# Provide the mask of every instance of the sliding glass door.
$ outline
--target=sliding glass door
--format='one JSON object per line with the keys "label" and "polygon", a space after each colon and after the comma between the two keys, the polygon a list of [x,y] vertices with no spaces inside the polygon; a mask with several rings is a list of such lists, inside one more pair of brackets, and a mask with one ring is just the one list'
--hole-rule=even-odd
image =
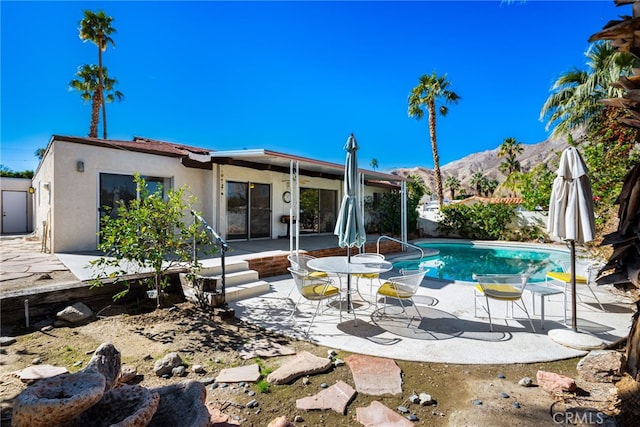
{"label": "sliding glass door", "polygon": [[300,234],[323,233],[329,233],[334,231],[336,219],[337,207],[337,191],[333,190],[306,188],[301,188],[300,193]]}
{"label": "sliding glass door", "polygon": [[232,240],[260,238],[270,237],[271,233],[271,193],[269,184],[238,182],[228,181],[226,186],[227,206],[227,239]]}

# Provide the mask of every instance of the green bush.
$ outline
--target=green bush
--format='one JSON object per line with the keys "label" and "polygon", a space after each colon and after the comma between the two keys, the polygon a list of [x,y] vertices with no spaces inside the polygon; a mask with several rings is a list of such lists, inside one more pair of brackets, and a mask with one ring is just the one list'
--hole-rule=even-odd
{"label": "green bush", "polygon": [[492,240],[498,240],[507,239],[511,234],[509,227],[513,222],[516,216],[516,213],[512,205],[502,203],[498,204],[491,204],[477,203],[472,205],[456,204],[444,206],[441,209],[442,219],[438,226],[439,231],[447,235],[451,235],[469,239]]}

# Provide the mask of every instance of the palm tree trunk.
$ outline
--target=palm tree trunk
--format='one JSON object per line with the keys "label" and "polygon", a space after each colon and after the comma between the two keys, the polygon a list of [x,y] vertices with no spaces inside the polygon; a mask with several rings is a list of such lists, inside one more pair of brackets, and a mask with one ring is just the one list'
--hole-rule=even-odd
{"label": "palm tree trunk", "polygon": [[99,85],[99,89],[101,100],[102,113],[103,123],[103,139],[107,139],[106,107],[105,106],[106,104],[104,94],[103,72],[102,57],[102,48],[103,38],[99,36],[98,51],[98,63]]}
{"label": "palm tree trunk", "polygon": [[89,137],[96,138],[98,137],[98,126],[100,107],[101,102],[100,95],[100,91],[95,91],[92,96],[91,113],[91,119],[90,124]]}
{"label": "palm tree trunk", "polygon": [[439,163],[439,157],[437,145],[436,132],[436,114],[435,101],[431,101],[428,103],[429,117],[429,127],[432,150],[434,165],[434,169],[436,190],[439,206],[443,206],[443,199],[444,201],[442,181]]}

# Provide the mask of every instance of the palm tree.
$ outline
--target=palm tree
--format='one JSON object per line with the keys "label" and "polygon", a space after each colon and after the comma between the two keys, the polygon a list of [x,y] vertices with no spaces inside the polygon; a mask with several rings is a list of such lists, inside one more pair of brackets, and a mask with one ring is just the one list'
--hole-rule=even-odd
{"label": "palm tree", "polygon": [[506,158],[499,166],[499,170],[508,176],[515,172],[520,172],[521,168],[520,163],[517,159],[517,155],[522,153],[524,149],[521,143],[517,141],[513,136],[505,139],[498,149],[497,156]]}
{"label": "palm tree", "polygon": [[100,11],[96,13],[88,10],[84,10],[84,17],[80,22],[80,38],[84,41],[92,41],[98,48],[98,98],[102,107],[103,125],[103,139],[107,139],[106,101],[103,95],[105,87],[104,74],[104,69],[102,61],[102,52],[106,50],[109,44],[115,47],[114,41],[110,36],[117,31],[111,25],[113,18],[106,15],[104,11]]}
{"label": "palm tree", "polygon": [[476,191],[476,195],[480,195],[483,193],[483,189],[487,180],[487,179],[482,172],[478,171],[473,174],[471,178],[470,183],[475,189]]}
{"label": "palm tree", "polygon": [[437,77],[435,70],[431,75],[424,75],[419,78],[419,84],[413,88],[409,97],[409,103],[408,112],[409,116],[418,120],[422,119],[426,108],[429,120],[429,129],[434,165],[436,192],[439,204],[441,207],[444,202],[442,180],[440,170],[436,134],[436,104],[440,103],[438,110],[440,114],[445,117],[449,110],[445,104],[456,104],[460,97],[454,92],[448,89],[450,83],[446,79],[446,75]]}
{"label": "palm tree", "polygon": [[100,106],[102,101],[111,102],[115,100],[121,100],[124,95],[120,92],[113,89],[118,80],[109,78],[106,66],[102,71],[105,94],[103,98],[99,90],[99,67],[95,65],[89,65],[85,64],[79,68],[75,75],[79,78],[69,82],[69,87],[80,92],[81,98],[86,102],[91,101],[91,119],[90,124],[89,137],[98,138],[98,127]]}
{"label": "palm tree", "polygon": [[461,188],[461,183],[459,179],[455,176],[451,175],[452,176],[448,176],[445,180],[444,185],[450,192],[451,196],[451,200],[455,200],[455,192]]}
{"label": "palm tree", "polygon": [[540,115],[540,121],[547,121],[546,128],[554,127],[553,135],[568,134],[575,129],[583,125],[588,125],[591,120],[604,112],[607,107],[598,101],[603,99],[621,96],[623,90],[610,85],[624,75],[630,75],[633,67],[638,65],[638,59],[628,53],[616,52],[609,41],[592,44],[586,54],[588,61],[588,70],[580,70],[575,68],[558,78],[552,88],[552,93],[543,105]]}
{"label": "palm tree", "polygon": [[377,169],[379,165],[378,164],[378,160],[374,158],[370,161],[370,166],[375,170]]}

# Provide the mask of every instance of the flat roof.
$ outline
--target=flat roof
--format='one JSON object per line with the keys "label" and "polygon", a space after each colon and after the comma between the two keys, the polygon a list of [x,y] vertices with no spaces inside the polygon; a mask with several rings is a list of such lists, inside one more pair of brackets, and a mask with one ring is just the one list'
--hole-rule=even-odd
{"label": "flat roof", "polygon": [[[248,149],[243,150],[212,151],[210,154],[214,163],[221,164],[226,164],[282,171],[289,171],[291,161],[298,162],[301,174],[331,178],[336,179],[336,178],[343,179],[344,173],[345,165],[318,160],[264,149]],[[364,175],[365,181],[385,181],[396,182],[407,181],[406,178],[398,175],[359,168],[359,172]]]}

